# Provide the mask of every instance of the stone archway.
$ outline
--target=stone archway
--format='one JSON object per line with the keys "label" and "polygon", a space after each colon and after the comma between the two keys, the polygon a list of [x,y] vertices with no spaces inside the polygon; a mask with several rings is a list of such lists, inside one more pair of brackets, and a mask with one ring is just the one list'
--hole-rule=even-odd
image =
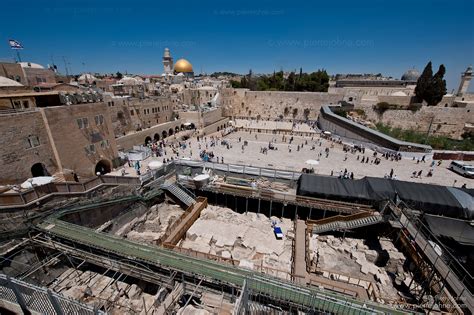
{"label": "stone archway", "polygon": [[162,133],[162,137],[163,139],[167,137],[168,135],[167,131],[165,130],[163,130]]}
{"label": "stone archway", "polygon": [[194,124],[195,123],[191,123],[190,125],[190,129],[195,129],[196,128]]}
{"label": "stone archway", "polygon": [[108,160],[104,160],[101,160],[96,164],[95,169],[95,174],[97,175],[99,172],[101,176],[102,175],[112,172],[111,171],[111,162]]}
{"label": "stone archway", "polygon": [[49,172],[48,171],[43,163],[35,163],[31,168],[32,177],[46,176],[50,176]]}
{"label": "stone archway", "polygon": [[181,130],[185,130],[185,128],[184,124],[181,124]]}
{"label": "stone archway", "polygon": [[157,133],[155,133],[154,136],[154,141],[157,142],[160,140],[160,135]]}
{"label": "stone archway", "polygon": [[174,134],[174,132],[172,128],[171,127],[168,131],[168,133],[170,136]]}
{"label": "stone archway", "polygon": [[218,125],[217,130],[218,131],[220,131],[220,127]]}
{"label": "stone archway", "polygon": [[148,135],[145,139],[145,146],[149,144],[151,141],[152,143],[152,138],[149,136]]}
{"label": "stone archway", "polygon": [[178,126],[176,126],[174,131],[176,132],[174,133],[178,133],[180,131],[180,127]]}

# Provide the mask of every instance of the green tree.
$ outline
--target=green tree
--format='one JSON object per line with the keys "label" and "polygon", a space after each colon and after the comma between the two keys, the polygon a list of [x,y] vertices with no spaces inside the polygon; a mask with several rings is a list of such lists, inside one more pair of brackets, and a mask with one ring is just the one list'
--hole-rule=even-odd
{"label": "green tree", "polygon": [[440,102],[442,98],[446,93],[446,82],[443,78],[446,70],[444,65],[440,65],[437,73],[433,77],[432,64],[430,60],[426,66],[421,76],[419,77],[415,91],[417,102],[421,103],[422,101],[426,101],[428,105],[435,105]]}
{"label": "green tree", "polygon": [[438,71],[433,77],[431,81],[430,92],[426,97],[426,102],[427,100],[428,105],[434,105],[438,104],[446,93],[447,91],[446,86],[446,82],[443,78],[446,70],[445,69],[444,65],[440,64]]}
{"label": "green tree", "polygon": [[417,83],[415,89],[415,94],[418,102],[420,103],[425,99],[427,92],[427,90],[430,84],[432,77],[433,74],[432,69],[432,64],[430,60],[427,65],[425,67],[420,77],[418,78]]}
{"label": "green tree", "polygon": [[117,80],[118,79],[119,80],[123,78],[123,77],[122,73],[118,71],[115,76]]}
{"label": "green tree", "polygon": [[231,86],[234,88],[241,88],[242,86],[242,81],[230,80]]}

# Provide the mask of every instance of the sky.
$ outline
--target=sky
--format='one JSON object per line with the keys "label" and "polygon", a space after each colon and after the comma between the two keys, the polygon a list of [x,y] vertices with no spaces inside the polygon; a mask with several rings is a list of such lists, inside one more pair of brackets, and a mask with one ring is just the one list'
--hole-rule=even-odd
{"label": "sky", "polygon": [[[219,71],[266,73],[282,70],[289,71],[302,69],[305,73],[325,68],[329,74],[346,73],[379,73],[397,78],[413,66],[421,72],[428,61],[432,61],[435,72],[440,64],[445,64],[448,92],[458,87],[461,72],[474,63],[474,0],[399,0],[395,1],[377,0],[358,1],[348,0],[323,1],[235,0],[206,1],[78,0],[46,1],[42,0],[1,0],[0,5],[0,60],[12,60],[14,53],[8,46],[8,39],[16,39],[24,45],[21,55],[22,60],[48,65],[54,62],[64,74],[66,62],[70,73],[94,72],[109,73],[159,74],[163,73],[162,58],[164,48],[169,47],[174,60],[185,58],[193,64],[195,74]],[[469,90],[474,92],[474,82]]]}

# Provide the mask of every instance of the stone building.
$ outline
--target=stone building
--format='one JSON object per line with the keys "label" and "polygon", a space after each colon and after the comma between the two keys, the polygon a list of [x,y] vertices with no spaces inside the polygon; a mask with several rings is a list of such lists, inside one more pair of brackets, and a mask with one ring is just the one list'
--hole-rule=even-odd
{"label": "stone building", "polygon": [[50,69],[46,69],[41,65],[35,63],[27,62],[19,62],[25,74],[27,85],[32,86],[43,83],[56,83],[56,76],[55,72]]}
{"label": "stone building", "polygon": [[29,84],[28,83],[24,72],[23,69],[19,63],[11,63],[3,62],[1,63],[0,64],[0,76],[3,77],[10,79],[19,83],[25,86]]}
{"label": "stone building", "polygon": [[216,97],[218,93],[218,89],[214,87],[208,86],[202,86],[204,87],[192,88],[183,90],[182,95],[183,104],[196,106],[197,105],[210,104]]}
{"label": "stone building", "polygon": [[115,136],[118,137],[160,124],[168,122],[174,119],[173,111],[174,109],[174,104],[169,96],[154,96],[145,98],[117,97],[106,96],[104,100],[108,106]]}
{"label": "stone building", "polygon": [[62,179],[67,174],[74,172],[80,176],[87,177],[93,176],[97,172],[106,173],[118,164],[118,153],[115,141],[114,133],[107,105],[103,102],[62,105],[58,92],[36,92],[32,91],[19,93],[3,91],[0,95],[0,125],[1,140],[0,159],[0,177],[3,183],[18,183],[30,177],[52,175]]}

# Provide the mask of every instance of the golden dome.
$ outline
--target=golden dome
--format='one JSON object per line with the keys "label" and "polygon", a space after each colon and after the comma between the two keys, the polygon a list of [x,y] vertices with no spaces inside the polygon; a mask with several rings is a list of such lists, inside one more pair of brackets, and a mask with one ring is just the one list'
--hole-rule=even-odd
{"label": "golden dome", "polygon": [[174,71],[178,73],[188,73],[193,72],[193,69],[191,63],[184,59],[180,59],[175,63],[174,67]]}

